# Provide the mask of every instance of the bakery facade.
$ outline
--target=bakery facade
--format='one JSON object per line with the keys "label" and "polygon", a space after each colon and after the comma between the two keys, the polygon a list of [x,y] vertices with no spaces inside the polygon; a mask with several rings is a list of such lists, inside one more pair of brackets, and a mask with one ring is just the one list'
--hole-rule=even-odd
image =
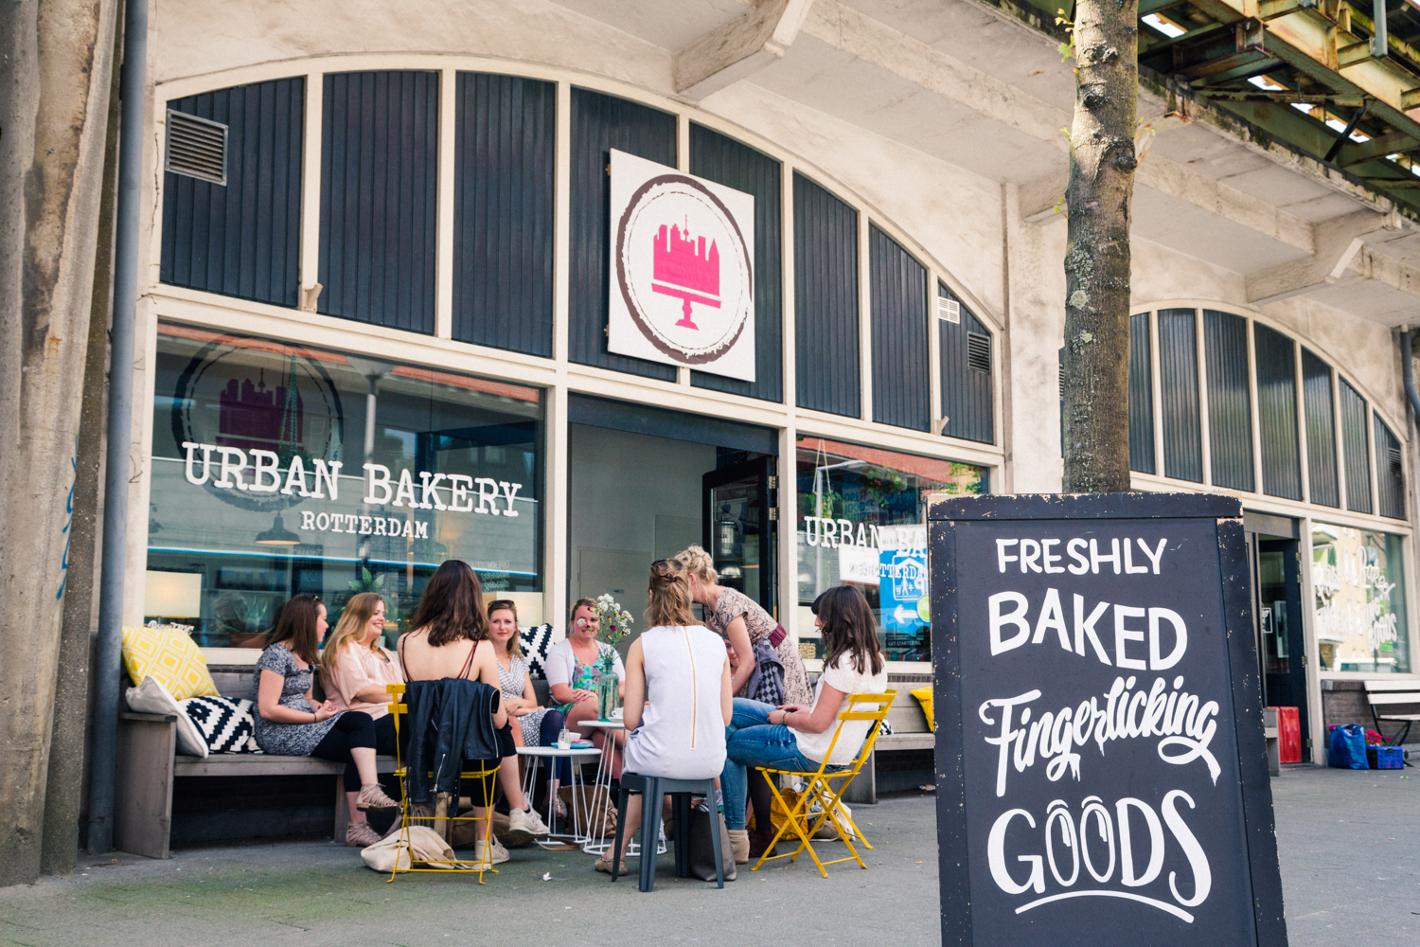
{"label": "bakery facade", "polygon": [[[134,432],[144,463],[131,491],[128,619],[181,621],[215,660],[247,661],[282,601],[298,591],[319,593],[335,611],[352,591],[381,591],[394,621],[407,617],[432,569],[448,557],[468,560],[490,591],[518,602],[522,622],[561,625],[571,600],[608,591],[637,614],[649,561],[700,542],[725,578],[775,613],[809,657],[818,652],[809,604],[826,586],[849,581],[866,591],[895,671],[926,675],[932,650],[925,553],[926,498],[933,493],[1058,492],[1064,224],[1037,183],[1063,168],[1063,151],[1041,130],[1069,108],[1024,65],[1068,82],[1053,45],[981,5],[948,4],[920,24],[940,37],[919,39],[893,3],[810,4],[793,42],[755,70],[685,83],[696,40],[752,14],[735,2],[658,4],[527,3],[402,4],[396,14],[318,1],[297,21],[283,5],[259,5],[237,22],[226,5],[154,3],[149,56],[150,140]],[[1363,284],[1351,309],[1331,291],[1257,296],[1248,277],[1300,258],[1330,219],[1372,212],[1203,126],[1160,119],[1137,197],[1129,441],[1136,489],[1221,491],[1242,497],[1258,599],[1258,637],[1268,703],[1296,706],[1316,749],[1333,682],[1415,672],[1413,445],[1394,334],[1401,290]],[[1313,203],[1244,217],[1238,189],[1207,176],[1228,163],[1274,188],[1293,186]],[[949,26],[969,22],[1001,45],[995,74]],[[1190,186],[1216,188],[1200,200],[1164,180],[1192,156],[1206,161]]]}

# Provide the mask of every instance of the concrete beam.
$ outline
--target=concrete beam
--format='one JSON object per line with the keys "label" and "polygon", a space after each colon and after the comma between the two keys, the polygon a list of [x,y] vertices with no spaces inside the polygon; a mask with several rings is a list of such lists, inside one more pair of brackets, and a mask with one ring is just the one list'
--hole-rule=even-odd
{"label": "concrete beam", "polygon": [[673,81],[676,92],[688,99],[698,100],[752,75],[783,56],[800,31],[814,0],[759,0],[749,11],[727,24],[702,36],[675,54],[673,64]]}
{"label": "concrete beam", "polygon": [[1253,304],[1261,304],[1304,294],[1345,280],[1347,272],[1358,259],[1371,261],[1365,264],[1378,275],[1374,277],[1398,289],[1420,286],[1420,280],[1411,284],[1411,274],[1401,274],[1400,269],[1407,269],[1389,258],[1375,257],[1372,250],[1365,245],[1367,237],[1382,231],[1399,232],[1403,224],[1398,212],[1380,214],[1362,211],[1314,225],[1315,252],[1307,259],[1274,267],[1247,275],[1246,282],[1247,300]]}

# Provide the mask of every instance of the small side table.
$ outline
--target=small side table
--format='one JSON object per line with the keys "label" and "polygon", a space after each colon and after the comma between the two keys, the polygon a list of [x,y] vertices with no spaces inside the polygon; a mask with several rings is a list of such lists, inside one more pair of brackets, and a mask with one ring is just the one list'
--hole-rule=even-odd
{"label": "small side table", "polygon": [[[550,829],[549,838],[559,838],[577,845],[583,845],[589,841],[590,826],[594,824],[590,821],[591,813],[581,812],[584,793],[577,791],[582,785],[580,773],[581,763],[595,756],[600,756],[600,751],[594,748],[561,748],[553,746],[519,746],[516,751],[519,757],[527,762],[523,788],[525,796],[531,798],[537,771],[543,760],[547,760],[549,800],[547,823]],[[569,817],[572,823],[570,835],[565,832],[558,832],[553,786],[556,780],[555,760],[565,758],[571,761]]]}
{"label": "small side table", "polygon": [[[594,780],[594,787],[604,787],[605,793],[594,792],[592,800],[594,808],[589,817],[589,825],[604,825],[605,821],[597,822],[598,817],[605,820],[607,816],[607,810],[613,807],[610,789],[612,775],[608,753],[602,752]],[[586,728],[599,729],[606,733],[608,741],[613,739],[612,734],[625,729],[622,719],[583,721],[576,725],[579,730]],[[610,848],[614,839],[588,838],[583,845],[583,851],[589,854],[604,855]],[[640,841],[633,840],[627,847],[627,856],[639,855]],[[657,840],[657,854],[663,854],[668,850],[663,833]],[[604,798],[605,808],[601,805]]]}

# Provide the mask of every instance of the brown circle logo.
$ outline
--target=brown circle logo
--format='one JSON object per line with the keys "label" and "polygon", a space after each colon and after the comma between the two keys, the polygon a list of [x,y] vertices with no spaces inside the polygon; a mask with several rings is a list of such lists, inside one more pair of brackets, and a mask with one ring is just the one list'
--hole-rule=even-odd
{"label": "brown circle logo", "polygon": [[698,180],[685,174],[669,173],[650,177],[635,190],[618,220],[613,253],[618,288],[637,330],[660,352],[685,365],[705,365],[716,362],[736,346],[753,312],[753,272],[749,247],[734,215],[719,197]]}

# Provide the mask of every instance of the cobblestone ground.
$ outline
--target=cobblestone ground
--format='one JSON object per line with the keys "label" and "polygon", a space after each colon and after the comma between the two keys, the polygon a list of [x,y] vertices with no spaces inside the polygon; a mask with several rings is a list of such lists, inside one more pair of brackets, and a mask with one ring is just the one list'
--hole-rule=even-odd
{"label": "cobblestone ground", "polygon": [[[409,875],[392,884],[361,866],[356,852],[323,841],[194,849],[163,863],[126,857],[92,862],[72,877],[0,890],[0,943],[29,945],[292,944],[418,944],[493,941],[503,944],[665,943],[936,944],[938,910],[934,802],[930,795],[910,794],[856,810],[876,850],[867,854],[869,871],[835,865],[825,881],[806,863],[745,873],[722,892],[702,883],[676,880],[669,855],[662,858],[656,893],[641,895],[630,876],[612,886],[584,854],[522,850],[481,888],[468,876]],[[1294,946],[1420,943],[1420,823],[1416,818],[1420,781],[1414,771],[1359,773],[1294,767],[1273,782],[1289,936]]]}

